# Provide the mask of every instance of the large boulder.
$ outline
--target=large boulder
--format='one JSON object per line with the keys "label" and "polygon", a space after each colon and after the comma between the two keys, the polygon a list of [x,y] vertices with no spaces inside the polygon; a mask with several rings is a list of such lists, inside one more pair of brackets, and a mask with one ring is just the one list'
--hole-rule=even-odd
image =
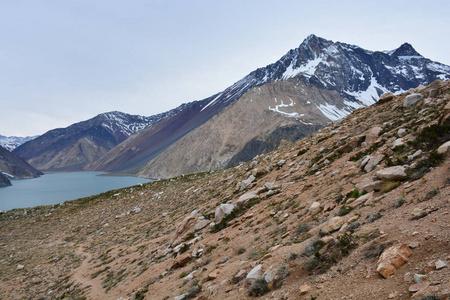
{"label": "large boulder", "polygon": [[258,198],[258,194],[257,191],[253,191],[244,194],[238,198],[235,202],[235,204],[237,208],[241,208],[245,206],[251,200]]}
{"label": "large boulder", "polygon": [[424,98],[425,97],[421,94],[417,93],[413,93],[405,97],[404,101],[403,102],[403,107],[409,107],[414,105],[418,102]]}
{"label": "large boulder", "polygon": [[388,93],[383,94],[379,99],[377,103],[380,104],[392,101],[395,97],[395,96],[392,92],[388,92]]}
{"label": "large boulder", "polygon": [[230,214],[234,210],[235,206],[234,204],[220,204],[220,206],[216,208],[215,213],[215,220],[216,222],[220,222],[224,217]]}
{"label": "large boulder", "polygon": [[378,126],[375,126],[368,130],[365,135],[366,135],[365,142],[367,143],[371,143],[375,141],[378,137],[382,131],[382,128]]}
{"label": "large boulder", "polygon": [[450,152],[450,141],[447,141],[447,142],[441,145],[437,150],[437,152],[441,154],[445,154],[449,152]]}
{"label": "large boulder", "polygon": [[381,180],[386,181],[401,181],[407,179],[406,168],[402,166],[394,166],[388,168],[382,169],[376,172],[376,176]]}
{"label": "large boulder", "polygon": [[377,266],[377,270],[385,279],[392,274],[398,269],[402,266],[408,261],[408,257],[412,255],[412,254],[407,244],[398,244],[387,249],[381,254],[378,260]]}
{"label": "large boulder", "polygon": [[373,156],[369,156],[369,157],[368,161],[364,164],[364,167],[363,167],[366,172],[369,172],[375,169],[380,163],[383,159],[384,159],[385,155],[380,153]]}
{"label": "large boulder", "polygon": [[176,230],[175,235],[172,240],[171,245],[173,247],[183,242],[187,239],[187,236],[195,232],[195,226],[199,221],[203,219],[203,216],[196,210],[192,212],[179,223]]}

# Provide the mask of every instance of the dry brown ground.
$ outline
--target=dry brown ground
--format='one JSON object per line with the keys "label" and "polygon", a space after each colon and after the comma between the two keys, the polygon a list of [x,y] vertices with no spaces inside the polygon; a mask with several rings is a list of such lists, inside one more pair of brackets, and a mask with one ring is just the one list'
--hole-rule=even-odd
{"label": "dry brown ground", "polygon": [[[241,270],[250,270],[260,263],[264,272],[270,268],[283,271],[282,278],[260,299],[406,299],[422,297],[408,291],[415,273],[428,273],[429,288],[423,291],[423,297],[435,295],[443,300],[450,292],[450,267],[437,270],[425,268],[440,259],[450,265],[450,156],[424,172],[413,173],[408,178],[374,193],[370,201],[362,203],[346,214],[343,209],[355,200],[346,195],[365,179],[372,179],[377,170],[401,162],[414,167],[414,163],[431,161],[430,154],[443,142],[429,146],[414,142],[426,126],[435,125],[449,99],[449,82],[437,82],[420,92],[427,96],[432,88],[440,91],[427,106],[423,100],[410,108],[401,108],[404,94],[389,102],[357,110],[339,124],[332,124],[313,135],[249,162],[227,170],[183,176],[110,192],[57,205],[13,210],[0,214],[0,299],[172,299],[199,286],[203,290],[195,296],[199,299],[249,299],[250,286],[246,279],[234,284],[233,276]],[[261,188],[267,181],[280,185],[273,192],[262,191],[257,199],[249,203],[221,230],[213,232],[209,226],[193,234],[185,235],[188,250],[179,256],[190,254],[195,249],[203,249],[203,254],[182,263],[182,267],[174,267],[175,255],[172,248],[166,251],[174,236],[177,225],[195,209],[210,220],[220,203],[233,202],[243,194]],[[399,243],[411,244],[419,243],[406,264],[386,280],[376,272],[378,256],[382,250]],[[363,156],[382,152],[388,154],[376,169],[367,173],[359,168]],[[332,234],[321,234],[313,231],[335,215],[342,215],[345,225]],[[322,240],[325,248],[317,253],[323,259],[322,270],[312,268],[312,256],[305,254],[315,240]],[[362,143],[374,125],[384,129],[374,142]],[[261,171],[253,182],[242,191],[235,186],[249,177],[256,168]],[[407,128],[404,147],[392,149],[400,128]],[[356,146],[346,150],[337,151],[341,147],[350,144],[353,137],[361,138]],[[412,211],[418,208],[430,214],[414,220]],[[411,161],[404,160],[420,148],[424,153]],[[307,283],[312,290],[300,296],[299,287]],[[308,210],[316,200],[322,206],[317,213]],[[184,276],[196,270],[193,280],[183,282]],[[347,236],[349,243],[341,245],[337,242]],[[309,224],[312,229],[308,232],[302,224]],[[218,268],[217,276],[209,275]],[[398,206],[400,197],[405,202]]]}

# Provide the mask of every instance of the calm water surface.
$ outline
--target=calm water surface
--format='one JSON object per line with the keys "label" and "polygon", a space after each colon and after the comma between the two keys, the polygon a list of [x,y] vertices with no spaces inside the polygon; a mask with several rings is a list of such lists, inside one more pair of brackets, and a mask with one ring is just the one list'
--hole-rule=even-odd
{"label": "calm water surface", "polygon": [[119,177],[97,176],[103,174],[108,174],[103,172],[81,172],[77,173],[69,173],[47,174],[35,179],[13,180],[12,182],[13,186],[0,188],[0,210],[9,210],[15,208],[21,208],[60,203],[68,200],[72,200],[105,192],[111,190],[130,186],[150,181],[149,179],[134,177]]}

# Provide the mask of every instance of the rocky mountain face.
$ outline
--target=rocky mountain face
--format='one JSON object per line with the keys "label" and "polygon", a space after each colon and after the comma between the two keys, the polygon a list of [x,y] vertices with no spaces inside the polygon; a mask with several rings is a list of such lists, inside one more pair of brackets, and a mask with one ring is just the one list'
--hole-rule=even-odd
{"label": "rocky mountain face", "polygon": [[3,176],[2,175],[3,180],[0,180],[5,184],[10,185],[10,183],[8,184],[9,179],[18,179],[35,178],[44,174],[37,170],[29,164],[23,160],[6,149],[0,146],[0,172]]}
{"label": "rocky mountain face", "polygon": [[28,141],[29,141],[39,136],[18,137],[14,136],[8,136],[10,137],[0,135],[0,146],[10,151],[14,150],[14,149]]}
{"label": "rocky mountain face", "polygon": [[6,299],[51,297],[73,299],[302,299],[447,299],[450,295],[450,230],[450,124],[450,81],[437,81],[426,88],[420,87],[398,95],[386,94],[374,105],[356,110],[339,122],[326,125],[314,133],[293,143],[284,143],[276,150],[228,169],[192,174],[148,183],[56,205],[0,212],[0,273],[2,296]]}
{"label": "rocky mountain face", "polygon": [[450,78],[450,67],[427,59],[416,52],[408,43],[392,51],[369,51],[356,46],[327,40],[311,35],[297,48],[290,51],[276,62],[253,72],[222,92],[204,100],[187,105],[173,116],[174,121],[166,120],[167,124],[177,124],[176,128],[161,128],[166,124],[160,123],[159,127],[147,129],[134,138],[128,140],[88,167],[94,169],[157,178],[217,169],[226,166],[232,166],[242,161],[247,161],[259,154],[275,149],[282,140],[293,141],[329,122],[344,117],[357,108],[375,103],[379,96],[387,92],[399,93],[422,84],[428,84],[436,79]]}
{"label": "rocky mountain face", "polygon": [[187,174],[219,169],[236,165],[242,161],[248,161],[258,155],[274,150],[284,141],[293,141],[310,134],[328,123],[330,119],[326,118],[312,101],[317,104],[328,103],[333,103],[340,107],[343,100],[337,92],[321,89],[297,81],[282,81],[253,88],[212,118],[173,144],[169,148],[147,164],[137,170],[139,176],[158,178],[167,178],[182,174]]}
{"label": "rocky mountain face", "polygon": [[111,149],[134,133],[152,125],[169,116],[172,112],[146,117],[135,115],[131,115],[120,112],[111,112],[98,115],[91,119],[74,124],[66,128],[61,128],[52,130],[24,144],[13,150],[15,154],[26,160],[32,165],[37,168],[44,171],[70,171],[83,170],[83,167],[88,163],[96,160],[102,156]]}

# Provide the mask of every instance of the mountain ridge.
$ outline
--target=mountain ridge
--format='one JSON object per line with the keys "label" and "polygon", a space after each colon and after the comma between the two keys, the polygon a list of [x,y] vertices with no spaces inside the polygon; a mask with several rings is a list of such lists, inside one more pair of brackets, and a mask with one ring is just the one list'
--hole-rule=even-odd
{"label": "mountain ridge", "polygon": [[[354,45],[330,41],[310,34],[299,47],[289,51],[276,62],[255,70],[220,93],[203,100],[206,104],[198,113],[210,110],[216,110],[212,115],[225,111],[231,103],[238,101],[253,90],[268,84],[281,84],[287,81],[298,82],[304,84],[305,89],[310,91],[314,88],[337,92],[341,96],[340,100],[333,103],[312,98],[308,101],[319,110],[323,116],[318,117],[334,121],[347,115],[355,109],[368,105],[373,104],[378,97],[387,92],[399,93],[422,84],[427,84],[438,78],[450,78],[450,67],[434,62],[418,54],[410,44],[405,43],[395,50],[387,51],[369,51]],[[141,176],[159,178],[165,161],[169,158],[175,160],[166,163],[173,165],[180,173],[171,172],[170,170],[165,172],[169,177],[189,172],[191,166],[180,157],[181,149],[191,149],[188,143],[180,139],[187,139],[191,132],[186,132],[183,136],[179,136],[164,149],[171,149],[172,154],[161,152],[146,156],[129,168],[126,163],[121,166],[112,161],[120,161],[129,150],[135,147],[144,152],[145,147],[134,144],[130,140],[122,145],[122,151],[117,148],[94,163],[96,170],[111,171],[132,175],[137,173]],[[286,119],[296,118],[298,122],[302,122],[301,111],[288,110],[292,96],[281,94],[274,96],[275,101],[282,99],[281,105],[276,103],[270,104],[268,109],[285,115]],[[307,92],[299,90],[294,97],[301,98],[307,98]],[[207,163],[203,168],[197,168],[196,171],[208,171],[211,164]],[[208,138],[204,137],[203,144],[208,144]],[[150,135],[147,140],[157,142]],[[204,149],[197,148],[197,153],[202,153]],[[203,123],[192,131],[199,130]],[[195,161],[201,161],[201,157],[196,157]],[[235,151],[242,151],[245,145]],[[155,170],[151,170],[150,165],[154,166]],[[276,107],[282,107],[278,112]],[[287,109],[290,113],[282,112]],[[256,135],[252,138],[258,139]]]}

